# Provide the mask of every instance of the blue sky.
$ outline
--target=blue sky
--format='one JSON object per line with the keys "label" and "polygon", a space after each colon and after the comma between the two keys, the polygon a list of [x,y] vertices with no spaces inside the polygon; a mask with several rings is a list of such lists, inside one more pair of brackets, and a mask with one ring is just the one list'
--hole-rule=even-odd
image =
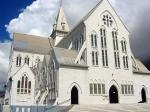
{"label": "blue sky", "polygon": [[27,8],[25,7],[29,5],[35,0],[0,0],[0,41],[2,41],[2,42],[11,38],[9,38],[9,34],[10,33],[6,32],[6,29],[5,25],[9,23],[11,19],[16,18],[19,14],[20,12],[21,14],[22,9]]}

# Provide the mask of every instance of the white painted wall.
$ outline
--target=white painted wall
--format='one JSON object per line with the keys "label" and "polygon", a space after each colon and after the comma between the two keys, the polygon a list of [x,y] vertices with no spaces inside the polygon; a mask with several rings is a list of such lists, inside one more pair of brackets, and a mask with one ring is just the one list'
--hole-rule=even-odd
{"label": "white painted wall", "polygon": [[[58,103],[61,103],[65,101],[70,99],[71,91],[72,87],[75,86],[76,86],[79,91],[79,104],[83,104],[88,100],[86,100],[88,93],[87,95],[88,90],[87,77],[87,71],[81,68],[81,69],[73,67],[62,67],[60,68],[59,69],[59,74],[58,79],[59,83],[58,81],[59,86],[57,87],[59,87],[58,92],[58,100],[57,98]],[[65,105],[70,105],[71,102],[70,101],[64,104]]]}
{"label": "white painted wall", "polygon": [[[148,81],[150,80],[149,78],[146,79],[145,77],[141,75],[137,77],[138,76],[133,75],[132,71],[131,54],[129,39],[129,33],[128,31],[122,22],[109,4],[107,0],[104,0],[96,10],[91,14],[89,18],[85,20],[84,24],[85,24],[86,37],[87,59],[87,63],[90,69],[86,70],[82,70],[69,67],[59,68],[59,83],[58,81],[59,87],[59,91],[58,102],[63,102],[69,99],[70,99],[70,95],[71,89],[67,89],[70,87],[77,84],[80,88],[79,91],[79,104],[108,104],[109,102],[109,90],[112,85],[114,85],[117,87],[119,94],[119,103],[135,103],[139,102],[139,94],[137,94],[140,89],[139,81],[141,83],[147,81],[147,83],[143,83],[149,87]],[[106,27],[107,33],[107,40],[108,60],[109,66],[107,67],[103,67],[102,64],[101,46],[100,29],[103,24],[101,16],[106,10],[111,14],[114,19],[116,23],[113,27],[109,28]],[[93,30],[97,32],[98,38],[98,46],[99,58],[98,56],[99,61],[99,65],[97,66],[92,66],[92,60],[91,51],[92,53],[91,44],[91,33]],[[118,39],[120,58],[121,67],[118,69],[115,68],[114,53],[112,35],[113,28],[116,28],[118,31]],[[89,83],[92,81],[90,80],[104,83],[106,87],[106,93],[104,98],[102,95],[90,95],[89,90]],[[129,69],[125,69],[124,70],[122,56],[123,58],[124,53],[122,52],[121,43],[120,43],[123,37],[127,42],[127,53],[129,65]],[[134,95],[122,95],[121,92],[121,84],[134,85]],[[82,31],[77,32],[80,27],[78,27],[69,35],[72,40],[72,41],[68,43],[73,43],[75,39],[79,38],[80,36],[79,35]],[[81,95],[80,91],[83,91]],[[68,48],[70,48],[69,45]],[[143,81],[140,80],[143,79]],[[70,103],[69,101],[68,104]]]}
{"label": "white painted wall", "polygon": [[[68,100],[70,101],[62,105],[70,105],[71,90],[73,86],[76,86],[79,92],[79,104],[83,105],[88,104],[86,105],[99,104],[109,104],[109,90],[112,85],[114,85],[117,87],[119,94],[119,103],[138,103],[141,99],[140,91],[143,86],[146,88],[148,101],[149,103],[150,96],[149,92],[150,90],[150,86],[149,82],[150,80],[150,76],[133,74],[132,72],[131,53],[129,39],[129,33],[117,15],[109,4],[107,0],[104,0],[96,10],[91,14],[89,18],[84,21],[84,25],[83,23],[76,28],[74,30],[69,36],[68,40],[65,40],[58,46],[69,49],[74,49],[74,41],[80,38],[83,33],[86,39],[83,47],[87,49],[87,65],[90,67],[87,69],[80,68],[68,66],[60,66],[56,61],[56,79],[54,82],[56,82],[56,97],[58,91],[58,98],[56,99],[56,103],[61,103]],[[8,76],[13,76],[13,81],[11,91],[11,105],[29,105],[34,104],[34,100],[35,94],[34,95],[35,78],[33,74],[29,68],[34,66],[37,56],[43,61],[44,55],[40,54],[23,52],[17,51],[12,51],[12,63],[10,71]],[[102,64],[101,46],[100,29],[103,24],[101,14],[107,10],[111,14],[114,19],[116,23],[113,27],[109,28],[106,27],[107,33],[107,41],[108,59],[109,67],[103,67]],[[17,95],[16,92],[17,82],[21,76],[26,71],[32,83],[32,91],[31,95]],[[121,67],[118,69],[115,68],[114,53],[112,36],[111,32],[114,27],[118,29],[118,37],[119,45],[120,59]],[[98,38],[98,47],[97,49],[99,53],[98,60],[99,58],[99,66],[92,66],[92,58],[91,54],[92,50],[91,45],[91,33],[93,30],[97,32]],[[104,83],[106,87],[106,91],[105,95],[90,95],[89,90],[89,85],[92,81],[95,83]],[[121,49],[121,41],[124,36],[127,42],[127,53],[129,60],[128,59],[129,65],[129,69],[124,69],[123,64],[122,57],[124,54]],[[134,84],[134,95],[121,95],[121,84]],[[23,65],[25,56],[29,56],[30,60],[29,67],[26,64],[18,73],[17,71],[21,68],[16,66],[16,58],[20,53],[23,60],[22,61],[22,67]],[[54,59],[54,61],[56,57],[52,56],[51,61]],[[52,83],[47,78],[48,84]],[[79,54],[82,52],[78,50]],[[78,56],[79,60],[81,58]],[[43,65],[43,67],[45,66],[47,65]]]}
{"label": "white painted wall", "polygon": [[[34,96],[35,98],[34,94],[35,82],[35,77],[34,75],[28,66],[28,65],[25,64],[12,78],[12,85],[10,99],[11,97],[11,105],[30,105],[28,104],[33,105],[34,103]],[[25,74],[26,74],[28,78],[29,81],[31,81],[31,94],[17,94],[17,81],[22,79],[21,78],[21,77]]]}
{"label": "white painted wall", "polygon": [[[36,101],[34,101],[35,95],[35,77],[33,73],[31,71],[30,67],[34,67],[37,63],[36,62],[37,57],[41,60],[39,61],[43,61],[44,57],[44,55],[42,54],[31,53],[29,52],[13,51],[12,54],[12,56],[10,60],[11,61],[10,64],[9,77],[12,77],[13,81],[12,82],[12,88],[8,87],[10,88],[10,93],[8,90],[7,93],[7,98],[10,99],[10,101],[9,99],[11,105],[27,105],[31,104],[31,105],[35,103],[32,103]],[[22,72],[23,74],[24,72],[28,74],[29,76],[30,81],[31,79],[32,85],[32,91],[31,95],[18,95],[16,94],[17,90],[16,92],[17,83],[18,79],[22,76]],[[16,59],[19,54],[20,54],[22,58],[21,62],[21,66],[16,66]],[[24,66],[25,61],[25,57],[28,56],[30,60],[29,62],[29,66],[25,64]]]}
{"label": "white painted wall", "polygon": [[138,102],[142,100],[141,96],[141,92],[142,88],[144,88],[146,92],[147,101],[149,104],[150,100],[150,75],[148,74],[149,75],[145,74],[140,74],[134,73],[135,87],[135,96],[137,99],[136,98],[137,102]]}

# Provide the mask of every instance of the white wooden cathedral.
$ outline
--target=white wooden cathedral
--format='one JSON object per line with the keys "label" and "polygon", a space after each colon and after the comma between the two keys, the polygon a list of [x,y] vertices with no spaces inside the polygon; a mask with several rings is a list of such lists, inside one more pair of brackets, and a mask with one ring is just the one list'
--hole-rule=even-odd
{"label": "white wooden cathedral", "polygon": [[48,38],[44,38],[36,36],[24,34],[16,33],[13,34],[13,38],[10,55],[9,69],[5,99],[5,104],[8,104],[12,106],[18,105],[22,106],[37,105],[69,105],[73,104],[86,105],[94,105],[114,103],[133,103],[144,102],[142,103],[150,102],[150,72],[142,63],[142,62],[135,58],[131,51],[129,39],[130,33],[112,7],[108,0],[101,0],[71,31],[69,27],[62,7],[60,7],[56,22],[53,26],[53,30],[51,36]]}

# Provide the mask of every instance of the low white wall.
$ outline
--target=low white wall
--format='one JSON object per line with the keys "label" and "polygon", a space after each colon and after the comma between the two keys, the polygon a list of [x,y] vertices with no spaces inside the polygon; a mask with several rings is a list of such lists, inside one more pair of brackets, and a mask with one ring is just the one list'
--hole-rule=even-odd
{"label": "low white wall", "polygon": [[144,88],[146,92],[147,101],[149,104],[150,100],[150,74],[140,74],[134,73],[135,85],[134,89],[135,87],[135,95],[137,99],[137,101],[141,101],[142,100],[141,97],[141,92],[142,88]]}

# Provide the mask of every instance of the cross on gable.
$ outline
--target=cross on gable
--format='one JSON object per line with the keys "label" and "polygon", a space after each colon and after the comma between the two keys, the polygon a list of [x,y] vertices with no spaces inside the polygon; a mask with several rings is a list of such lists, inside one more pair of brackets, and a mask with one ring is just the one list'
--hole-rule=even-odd
{"label": "cross on gable", "polygon": [[104,25],[107,25],[108,27],[112,26],[113,22],[112,19],[113,18],[108,15],[103,15],[103,19],[102,19],[104,23]]}

